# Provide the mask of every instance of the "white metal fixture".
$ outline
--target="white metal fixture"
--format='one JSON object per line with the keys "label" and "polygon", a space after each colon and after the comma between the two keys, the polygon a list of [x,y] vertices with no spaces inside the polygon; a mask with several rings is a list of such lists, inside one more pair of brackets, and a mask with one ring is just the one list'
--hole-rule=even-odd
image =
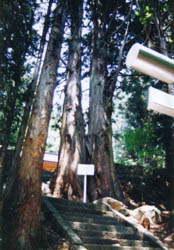
{"label": "white metal fixture", "polygon": [[126,59],[126,63],[127,67],[130,67],[138,71],[165,82],[166,83],[170,83],[168,84],[174,83],[174,61],[166,56],[159,53],[140,44],[137,43],[133,45],[129,51]]}
{"label": "white metal fixture", "polygon": [[151,87],[149,87],[148,92],[148,104],[147,109],[151,109],[155,111],[169,116],[174,117],[174,96],[171,95],[155,88]]}

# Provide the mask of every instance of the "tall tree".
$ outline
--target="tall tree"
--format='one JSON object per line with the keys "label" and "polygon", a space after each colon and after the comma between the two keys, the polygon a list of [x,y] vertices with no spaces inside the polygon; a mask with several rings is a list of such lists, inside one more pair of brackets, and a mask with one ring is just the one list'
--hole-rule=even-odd
{"label": "tall tree", "polygon": [[69,52],[67,70],[67,75],[65,91],[65,98],[63,107],[62,126],[61,124],[60,137],[61,137],[57,169],[54,177],[53,184],[55,180],[55,186],[53,191],[53,195],[57,197],[63,197],[69,199],[82,199],[82,193],[80,183],[76,174],[76,170],[78,163],[85,163],[86,158],[85,145],[85,136],[84,123],[81,105],[81,39],[81,28],[83,12],[83,1],[74,0],[76,1],[69,1],[69,6],[71,37],[69,41]]}
{"label": "tall tree", "polygon": [[40,71],[41,63],[43,58],[43,54],[46,42],[46,37],[50,26],[51,12],[51,8],[54,0],[50,0],[48,5],[47,14],[46,14],[44,23],[43,28],[43,32],[41,38],[39,47],[38,54],[35,67],[32,78],[29,85],[28,89],[26,90],[25,97],[25,106],[22,118],[15,147],[15,151],[14,151],[10,168],[8,171],[9,172],[5,191],[4,192],[3,199],[8,196],[8,195],[15,180],[17,172],[18,163],[20,159],[20,155],[22,148],[23,144],[30,115],[36,89],[38,82]]}
{"label": "tall tree", "polygon": [[[19,109],[21,113],[21,109],[19,107],[22,103],[23,90],[27,87],[26,83],[24,80],[24,75],[28,69],[25,64],[27,55],[33,55],[33,51],[35,50],[36,33],[32,28],[35,21],[34,18],[35,9],[38,5],[34,1],[26,2],[28,1],[20,2],[22,1],[9,2],[5,0],[3,3],[3,13],[0,24],[1,25],[0,40],[0,44],[2,44],[2,50],[0,54],[0,64],[1,86],[0,85],[1,93],[1,104],[2,106],[0,119],[1,125],[1,137],[0,142],[2,146],[0,153],[0,193],[2,193],[3,179],[2,180],[3,173],[3,169],[6,152],[11,140],[12,128],[16,122],[17,125],[20,120],[18,119],[19,115]],[[17,126],[15,130],[18,130]]]}
{"label": "tall tree", "polygon": [[[92,18],[93,26],[92,49],[91,69],[90,76],[90,96],[89,119],[89,126],[88,133],[90,162],[95,165],[96,170],[94,178],[90,178],[90,187],[89,192],[92,199],[97,199],[106,196],[116,197],[117,199],[122,200],[123,198],[118,179],[115,170],[113,158],[112,139],[112,126],[111,122],[112,108],[112,99],[115,88],[115,81],[117,77],[114,80],[114,85],[112,77],[109,77],[109,64],[113,70],[113,59],[110,54],[114,51],[112,49],[111,51],[112,43],[108,44],[108,38],[110,34],[112,36],[116,28],[118,28],[119,21],[117,20],[116,9],[120,3],[116,6],[114,10],[112,4],[104,1],[94,0],[96,1],[92,1]],[[121,65],[117,65],[118,68]],[[118,58],[119,54],[117,54]]]}
{"label": "tall tree", "polygon": [[56,86],[56,78],[62,40],[63,38],[64,27],[66,15],[66,1],[59,1],[54,13],[54,23],[51,31],[45,59],[43,65],[40,79],[32,112],[24,145],[23,146],[22,154],[19,166],[18,175],[12,189],[13,190],[4,203],[4,218],[8,218],[9,223],[4,220],[5,245],[6,249],[23,250],[31,250],[38,249],[38,237],[40,225],[41,190],[41,184],[42,162],[45,147],[52,104],[53,93]]}

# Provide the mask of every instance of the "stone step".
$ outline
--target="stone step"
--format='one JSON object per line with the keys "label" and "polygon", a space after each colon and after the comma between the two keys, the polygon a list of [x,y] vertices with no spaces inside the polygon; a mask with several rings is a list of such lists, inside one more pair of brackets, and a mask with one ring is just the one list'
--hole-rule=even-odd
{"label": "stone step", "polygon": [[83,203],[80,201],[69,201],[62,199],[50,198],[49,196],[49,200],[53,205],[54,207],[60,211],[67,212],[76,213],[91,214],[102,215],[107,213],[107,212],[111,215],[112,213],[103,208],[104,209],[97,208],[99,209],[97,209],[95,204],[89,203]]}
{"label": "stone step", "polygon": [[119,244],[107,245],[90,244],[89,244],[85,244],[83,245],[87,248],[85,249],[92,250],[161,250],[161,248],[144,247],[130,246],[119,246]]}
{"label": "stone step", "polygon": [[93,236],[100,238],[98,237],[111,238],[123,239],[134,240],[139,240],[142,238],[137,234],[136,234],[133,232],[128,233],[122,232],[105,231],[90,230],[90,231],[79,229],[81,230],[74,230],[79,236],[83,238],[84,237],[87,235],[90,237],[94,237]]}
{"label": "stone step", "polygon": [[119,244],[121,246],[127,246],[144,247],[156,247],[155,244],[150,243],[152,242],[141,240],[133,240],[123,239],[113,238],[106,236],[101,237],[97,237],[94,235],[90,237],[88,236],[90,235],[82,236],[80,234],[80,237],[85,244],[97,244],[108,245]]}
{"label": "stone step", "polygon": [[50,202],[56,207],[63,206],[63,205],[67,207],[67,208],[69,207],[76,208],[74,207],[78,208],[89,209],[94,209],[96,208],[95,204],[91,203],[84,203],[81,201],[70,200],[55,198],[51,197],[47,197]]}
{"label": "stone step", "polygon": [[[75,216],[80,217],[83,215],[83,218],[85,214],[85,217],[95,218],[99,218],[104,217],[104,218],[109,217],[113,219],[114,217],[113,218],[113,213],[108,211],[105,211],[101,212],[103,211],[90,210],[86,209],[84,213],[84,210],[79,209],[75,210],[68,209],[64,210],[63,211],[63,215],[66,216],[73,216],[71,215]],[[64,208],[58,208],[58,210],[62,212],[62,209]]]}
{"label": "stone step", "polygon": [[121,225],[117,220],[112,217],[99,215],[89,214],[85,214],[85,215],[81,213],[79,213],[79,215],[72,213],[74,214],[67,213],[62,214],[63,218],[69,221],[83,222],[87,223],[102,224],[113,225],[118,224],[116,225]]}
{"label": "stone step", "polygon": [[151,248],[157,247],[155,243],[145,240],[132,240],[124,239],[120,239],[119,242],[120,245],[123,246],[134,246],[138,247],[136,246],[143,247],[153,247]]}
{"label": "stone step", "polygon": [[55,204],[57,205],[53,205],[61,212],[65,212],[68,213],[68,212],[72,214],[73,212],[73,214],[77,214],[77,215],[81,213],[82,215],[82,213],[86,215],[86,214],[93,215],[105,215],[112,216],[113,213],[111,212],[104,211],[104,210],[102,211],[98,209],[99,210],[86,208],[78,207],[73,207],[69,206],[67,207],[63,204],[58,204],[60,205]]}
{"label": "stone step", "polygon": [[120,247],[119,244],[107,245],[92,244],[84,244],[85,248],[88,250],[111,250],[120,249],[117,247]]}
{"label": "stone step", "polygon": [[82,237],[84,238],[80,238],[82,239],[84,244],[92,244],[107,245],[111,245],[116,244],[120,245],[119,240],[115,238],[116,239],[107,239],[103,238],[87,237]]}
{"label": "stone step", "polygon": [[75,230],[79,230],[79,231],[83,230],[92,231],[107,231],[116,233],[135,234],[135,232],[133,228],[131,227],[127,227],[120,225],[117,224],[113,225],[102,224],[90,223],[91,224],[83,222],[69,221],[69,225]]}
{"label": "stone step", "polygon": [[119,244],[121,246],[125,246],[148,247],[156,247],[156,245],[148,241],[142,240],[136,240],[120,239],[115,237],[111,237],[107,235],[103,235],[102,237],[97,237],[96,235],[90,236],[89,235],[83,236],[80,233],[80,238],[82,239],[85,244],[99,244],[108,245]]}

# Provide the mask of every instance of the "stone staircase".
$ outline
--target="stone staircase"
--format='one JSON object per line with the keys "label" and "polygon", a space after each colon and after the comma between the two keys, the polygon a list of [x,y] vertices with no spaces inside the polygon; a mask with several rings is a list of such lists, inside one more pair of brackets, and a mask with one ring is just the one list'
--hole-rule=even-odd
{"label": "stone staircase", "polygon": [[113,210],[103,204],[99,207],[91,203],[83,203],[79,201],[70,201],[62,199],[53,198],[47,197],[43,197],[43,201],[44,211],[47,211],[45,215],[49,216],[59,229],[64,237],[66,237],[71,244],[71,249],[80,250],[110,250],[114,249],[123,250],[158,250],[162,249],[167,250],[168,248],[163,245],[160,241],[155,238],[149,233],[144,230],[138,230],[140,229],[129,222],[127,218],[118,212],[111,211]]}

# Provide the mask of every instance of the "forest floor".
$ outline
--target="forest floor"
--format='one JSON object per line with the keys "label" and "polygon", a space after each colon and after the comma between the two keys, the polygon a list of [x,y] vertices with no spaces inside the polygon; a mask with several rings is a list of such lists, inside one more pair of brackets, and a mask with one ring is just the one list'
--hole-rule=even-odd
{"label": "forest floor", "polygon": [[[124,195],[127,201],[127,209],[133,209],[142,205],[155,205],[161,212],[161,223],[151,225],[149,231],[156,237],[164,243],[170,250],[174,250],[174,225],[172,225],[170,220],[172,211],[169,211],[168,206],[166,200],[166,193],[168,193],[168,189],[164,187],[165,183],[166,183],[163,179],[163,183],[155,180],[155,178],[148,178],[148,182],[144,181],[143,189],[140,193],[140,186],[136,183],[140,183],[140,182],[129,180],[129,182],[126,178],[120,179],[120,180]],[[40,250],[55,250],[70,249],[68,243],[66,239],[62,238],[56,228],[53,228],[50,222],[46,220],[43,215],[42,224],[42,231],[44,236],[44,240]],[[150,180],[153,179],[153,182]],[[129,176],[131,175],[126,175]]]}

